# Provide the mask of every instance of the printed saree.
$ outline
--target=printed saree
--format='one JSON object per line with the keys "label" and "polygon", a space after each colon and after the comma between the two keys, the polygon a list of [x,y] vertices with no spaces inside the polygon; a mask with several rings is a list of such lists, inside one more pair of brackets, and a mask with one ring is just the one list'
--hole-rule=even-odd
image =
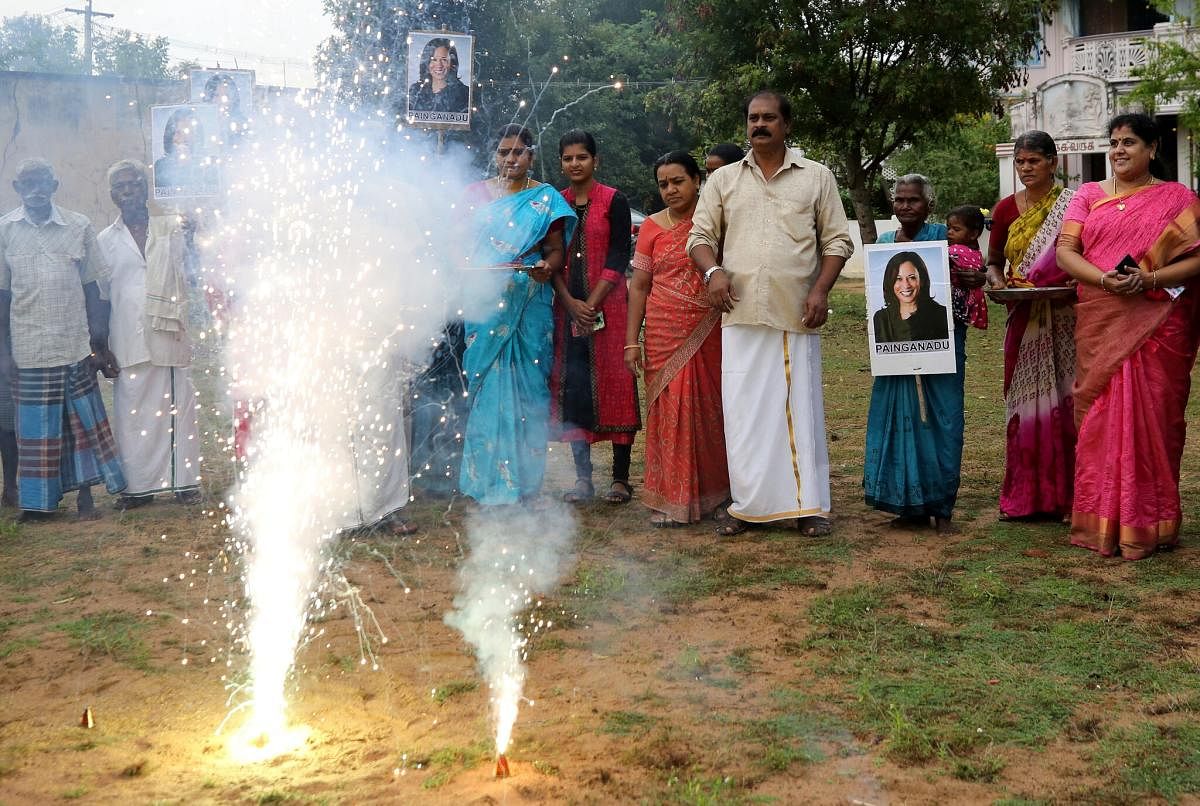
{"label": "printed saree", "polygon": [[[539,491],[545,468],[550,398],[548,383],[553,356],[553,292],[549,284],[534,281],[526,271],[513,271],[489,316],[465,323],[466,347],[463,360],[468,384],[469,405],[460,472],[460,490],[484,505],[512,504]],[[541,258],[539,247],[556,222],[563,221],[565,242],[569,242],[577,218],[556,190],[548,185],[538,185],[477,207],[474,218],[475,234],[472,264],[483,267],[517,262],[530,267]]]}
{"label": "printed saree", "polygon": [[[1177,545],[1181,519],[1179,476],[1185,433],[1185,411],[1200,334],[1200,290],[1193,281],[1175,298],[1161,289],[1133,296],[1118,296],[1081,283],[1076,311],[1077,379],[1074,387],[1075,417],[1078,434],[1075,469],[1071,543],[1108,555],[1140,560],[1159,548]],[[1067,211],[1062,234],[1079,238],[1085,259],[1102,269],[1113,267],[1128,253],[1144,270],[1154,271],[1200,248],[1200,204],[1188,187],[1170,182],[1151,185],[1120,196],[1108,196],[1099,185],[1091,182],[1080,189]]]}
{"label": "printed saree", "polygon": [[667,231],[650,218],[642,224],[633,261],[634,268],[652,274],[652,284],[645,311],[645,370],[647,398],[645,482],[640,496],[647,507],[678,522],[696,522],[730,497],[721,392],[721,340],[720,313],[709,305],[702,279],[685,250],[691,222],[689,217]]}
{"label": "printed saree", "polygon": [[[1071,389],[1075,374],[1074,309],[1070,301],[1037,300],[1010,304],[1004,346],[1004,391],[1006,410],[1005,474],[1000,497],[1000,511],[1006,517],[1025,517],[1038,514],[1062,515],[1071,509],[1075,438]],[[1057,186],[1010,224],[1004,253],[1008,266],[1008,286],[1021,288],[1063,285],[1068,279],[1055,260],[1056,241],[1073,192]]]}

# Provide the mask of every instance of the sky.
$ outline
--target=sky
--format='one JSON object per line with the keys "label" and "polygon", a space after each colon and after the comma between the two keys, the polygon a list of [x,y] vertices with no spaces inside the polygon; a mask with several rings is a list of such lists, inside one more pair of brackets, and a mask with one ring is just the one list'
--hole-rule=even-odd
{"label": "sky", "polygon": [[[95,18],[98,25],[129,29],[139,33],[165,36],[172,41],[171,62],[187,59],[198,61],[205,67],[256,69],[256,83],[295,86],[310,86],[314,83],[311,61],[318,44],[333,32],[329,18],[322,14],[322,0],[102,0],[93,0],[94,11],[116,14],[114,18]],[[56,3],[51,0],[0,0],[0,18],[29,13],[49,15],[57,23],[70,24],[82,31],[82,15],[66,13],[65,8],[84,8],[86,0]]]}

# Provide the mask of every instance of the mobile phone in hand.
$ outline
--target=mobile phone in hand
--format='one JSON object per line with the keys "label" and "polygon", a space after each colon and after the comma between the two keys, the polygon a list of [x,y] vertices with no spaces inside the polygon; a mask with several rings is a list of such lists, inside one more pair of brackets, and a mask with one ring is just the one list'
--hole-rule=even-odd
{"label": "mobile phone in hand", "polygon": [[1127,254],[1115,267],[1115,271],[1120,275],[1125,276],[1140,271],[1140,267],[1137,261],[1133,259],[1131,255]]}

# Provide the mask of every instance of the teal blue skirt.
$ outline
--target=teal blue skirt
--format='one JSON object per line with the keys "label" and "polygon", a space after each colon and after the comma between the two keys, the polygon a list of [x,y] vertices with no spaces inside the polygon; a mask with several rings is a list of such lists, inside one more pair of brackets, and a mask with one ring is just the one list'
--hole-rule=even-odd
{"label": "teal blue skirt", "polygon": [[966,326],[956,322],[954,331],[957,367],[956,374],[920,375],[923,395],[918,394],[916,377],[912,376],[875,377],[868,414],[863,485],[866,504],[872,508],[903,516],[951,518],[960,485],[962,452],[964,436],[964,398]]}

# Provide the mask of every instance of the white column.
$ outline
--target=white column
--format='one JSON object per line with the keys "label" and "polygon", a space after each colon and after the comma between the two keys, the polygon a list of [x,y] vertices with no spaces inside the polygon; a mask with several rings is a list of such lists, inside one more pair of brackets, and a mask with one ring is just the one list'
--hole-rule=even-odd
{"label": "white column", "polygon": [[1014,163],[1014,143],[1002,143],[995,146],[999,167],[999,194],[997,199],[1002,199],[1014,193],[1016,189],[1016,177]]}

